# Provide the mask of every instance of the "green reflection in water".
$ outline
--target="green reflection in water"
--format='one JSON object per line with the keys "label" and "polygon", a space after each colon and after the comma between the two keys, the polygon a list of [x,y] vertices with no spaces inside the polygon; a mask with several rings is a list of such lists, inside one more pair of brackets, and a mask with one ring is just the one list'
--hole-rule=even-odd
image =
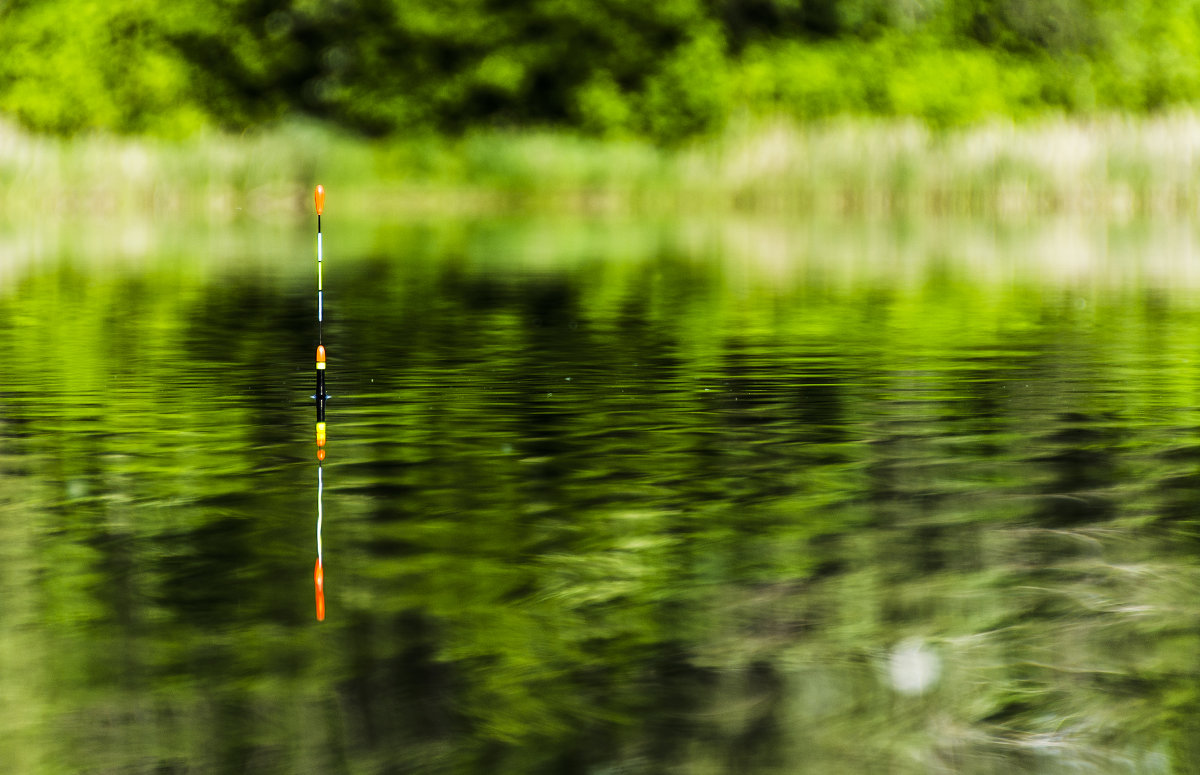
{"label": "green reflection in water", "polygon": [[1198,764],[1196,497],[1200,489],[1199,302],[1187,266],[1196,238],[1187,227],[1094,229],[1070,224],[1007,231],[970,225],[927,233],[900,225],[817,226],[486,223],[396,227],[327,241],[330,435],[325,494],[328,621],[311,621],[316,469],[311,440],[314,319],[308,233],[277,241],[153,245],[136,256],[71,251],[12,267],[0,304],[8,374],[0,406],[0,593],[0,758],[18,772],[915,772],[1185,772]]}

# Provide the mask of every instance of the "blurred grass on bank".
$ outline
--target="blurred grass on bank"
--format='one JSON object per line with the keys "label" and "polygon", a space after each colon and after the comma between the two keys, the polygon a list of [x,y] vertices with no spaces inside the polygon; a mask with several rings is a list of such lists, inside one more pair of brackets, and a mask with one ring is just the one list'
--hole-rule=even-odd
{"label": "blurred grass on bank", "polygon": [[733,127],[720,135],[667,149],[638,141],[588,138],[565,133],[490,131],[455,139],[432,137],[372,141],[309,124],[290,124],[241,136],[209,134],[181,142],[94,135],[63,139],[31,134],[0,124],[0,205],[7,219],[66,219],[115,216],[205,220],[293,218],[310,212],[312,184],[323,181],[338,209],[367,219],[402,213],[445,214],[547,212],[618,215],[734,212],[831,215],[977,215],[1022,217],[1066,213],[1095,213],[1110,216],[1182,215],[1200,208],[1200,113],[1178,113],[1147,118],[1048,119],[1030,123],[999,122],[955,130],[934,130],[914,121],[850,119],[804,126],[762,120]]}

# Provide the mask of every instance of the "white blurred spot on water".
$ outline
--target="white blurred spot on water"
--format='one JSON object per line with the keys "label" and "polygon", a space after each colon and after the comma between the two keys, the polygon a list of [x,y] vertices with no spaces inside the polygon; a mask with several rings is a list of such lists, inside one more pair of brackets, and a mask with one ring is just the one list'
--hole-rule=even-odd
{"label": "white blurred spot on water", "polygon": [[941,661],[937,653],[929,647],[920,638],[909,638],[896,645],[891,654],[888,667],[889,678],[894,688],[903,694],[914,695],[923,693],[931,688],[936,682],[940,674]]}
{"label": "white blurred spot on water", "polygon": [[72,479],[67,482],[67,495],[69,499],[78,499],[86,496],[88,491],[87,482],[82,479]]}

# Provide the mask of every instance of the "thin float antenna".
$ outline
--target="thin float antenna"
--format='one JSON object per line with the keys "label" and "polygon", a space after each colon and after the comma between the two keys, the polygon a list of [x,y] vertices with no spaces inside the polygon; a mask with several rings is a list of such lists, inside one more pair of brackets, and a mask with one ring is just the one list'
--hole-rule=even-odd
{"label": "thin float antenna", "polygon": [[323,622],[325,616],[322,535],[323,511],[323,462],[325,458],[326,429],[325,416],[326,393],[325,388],[326,354],[323,344],[323,284],[321,218],[323,212],[325,193],[323,186],[317,184],[314,195],[317,225],[316,253],[317,257],[318,325],[318,345],[316,351],[316,433],[318,472],[316,538],[317,544],[317,558],[314,570],[314,578],[316,601],[316,619]]}

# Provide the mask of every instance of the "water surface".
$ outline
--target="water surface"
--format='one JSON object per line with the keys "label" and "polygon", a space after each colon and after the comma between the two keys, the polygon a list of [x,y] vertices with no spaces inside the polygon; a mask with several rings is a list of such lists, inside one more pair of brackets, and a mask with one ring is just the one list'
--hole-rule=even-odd
{"label": "water surface", "polygon": [[510,220],[355,226],[326,223],[329,454],[324,471],[326,622],[312,617],[317,473],[312,432],[315,269],[307,227],[26,240],[5,239],[0,310],[6,376],[0,396],[0,757],[14,773],[487,773],[1188,772],[1200,767],[1200,545],[1196,507],[1200,493],[1200,234],[1181,224],[646,224]]}

